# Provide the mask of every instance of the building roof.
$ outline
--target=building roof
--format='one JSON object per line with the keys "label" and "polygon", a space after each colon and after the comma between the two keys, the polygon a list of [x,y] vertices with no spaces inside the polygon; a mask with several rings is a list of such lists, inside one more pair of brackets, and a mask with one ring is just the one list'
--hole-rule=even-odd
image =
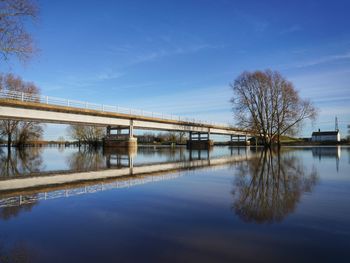
{"label": "building roof", "polygon": [[338,135],[339,131],[321,131],[317,132],[313,132],[312,135],[313,136],[321,136],[334,135]]}

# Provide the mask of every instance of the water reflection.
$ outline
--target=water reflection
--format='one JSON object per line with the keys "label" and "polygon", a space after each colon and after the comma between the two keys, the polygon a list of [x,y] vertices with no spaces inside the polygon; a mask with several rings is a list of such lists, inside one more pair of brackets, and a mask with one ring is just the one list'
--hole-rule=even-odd
{"label": "water reflection", "polygon": [[338,146],[328,147],[313,147],[312,149],[312,153],[313,157],[318,158],[321,163],[322,159],[334,159],[336,164],[336,169],[338,173],[339,171],[339,163],[341,155],[341,148],[338,144]]}
{"label": "water reflection", "polygon": [[[348,256],[349,225],[350,183],[348,157],[350,148],[342,148],[339,174],[334,173],[335,167],[330,156],[319,161],[311,147],[286,149],[279,155],[275,152],[261,152],[254,147],[240,148],[218,147],[209,152],[189,151],[183,148],[176,149],[151,147],[139,149],[137,153],[110,149],[105,151],[82,148],[80,152],[77,148],[60,148],[44,148],[41,152],[43,173],[16,177],[0,178],[0,188],[24,182],[44,182],[39,187],[0,191],[0,262],[22,262],[13,258],[21,252],[34,262],[137,262],[146,259],[151,262],[187,261],[192,262],[277,262],[286,261],[295,262],[326,261],[343,262]],[[14,243],[26,242],[19,250]],[[61,179],[55,184],[49,184],[56,178]],[[261,223],[282,222],[266,225]],[[72,179],[68,183],[62,179]],[[35,258],[30,255],[34,250]],[[318,170],[313,169],[314,162]]]}
{"label": "water reflection", "polygon": [[70,171],[94,171],[99,170],[105,168],[105,159],[102,153],[102,149],[101,148],[89,147],[84,148],[82,147],[77,152],[73,152],[70,156],[67,156],[67,163]]}
{"label": "water reflection", "polygon": [[[32,174],[23,175],[20,180],[13,183],[7,172],[3,173],[0,182],[0,204],[1,214],[6,218],[12,215],[14,216],[21,211],[25,211],[40,200],[46,200],[92,193],[118,188],[122,188],[159,181],[173,179],[181,175],[180,173],[173,173],[185,170],[207,167],[220,166],[237,162],[250,158],[247,150],[245,150],[245,154],[241,154],[241,150],[226,149],[226,153],[220,152],[217,157],[211,158],[212,151],[199,150],[189,151],[184,148],[155,148],[151,147],[141,148],[138,155],[136,151],[131,151],[124,149],[111,148],[109,149],[82,147],[78,149],[66,149],[74,151],[66,155],[65,161],[68,169],[43,171],[39,173],[34,173],[35,180],[32,180]],[[28,160],[41,160],[38,156],[39,152],[32,151],[32,158],[22,158],[21,161]],[[41,162],[36,162],[38,168],[34,170],[39,172]],[[23,209],[13,209],[8,207],[19,207],[23,205]],[[12,158],[17,156],[10,156],[7,158],[12,164]],[[135,157],[140,159],[135,166],[134,162]],[[19,156],[26,156],[26,154],[18,152]]]}
{"label": "water reflection", "polygon": [[[9,220],[9,219],[17,217],[20,213],[25,212],[30,212],[34,206],[38,205],[38,195],[36,194],[31,194],[23,196],[21,195],[16,203],[16,205],[7,205],[9,206],[3,205],[0,209],[0,219],[5,220]],[[7,199],[10,201],[14,197]],[[4,202],[0,202],[1,205]]]}
{"label": "water reflection", "polygon": [[7,177],[18,176],[26,174],[31,174],[40,172],[43,169],[42,148],[38,147],[27,147],[27,148],[12,150],[9,156],[7,152],[3,151],[3,148],[0,148],[0,175]]}
{"label": "water reflection", "polygon": [[[231,162],[240,162],[235,168],[236,173],[233,194],[234,198],[233,209],[238,216],[245,221],[258,223],[282,221],[289,214],[293,212],[303,193],[310,192],[318,179],[316,168],[309,170],[304,167],[301,156],[293,153],[301,150],[296,148],[286,150],[280,154],[272,151],[262,151],[258,152],[248,147],[232,147],[218,150],[195,150],[189,151],[184,148],[162,148],[151,147],[139,148],[138,152],[134,150],[118,149],[87,148],[81,147],[70,152],[59,150],[61,154],[65,153],[65,162],[67,166],[68,173],[77,178],[78,185],[69,180],[70,186],[51,188],[46,191],[40,190],[28,193],[2,196],[0,203],[0,218],[7,219],[15,216],[22,211],[29,211],[39,201],[59,197],[65,197],[117,188],[128,187],[154,181],[171,179],[176,177],[167,175],[169,172],[221,164],[227,164]],[[21,175],[36,175],[47,176],[48,184],[56,185],[55,176],[62,176],[62,170],[54,171],[43,171],[45,167],[43,160],[43,148],[35,148],[13,151],[9,157],[5,152],[0,152],[1,172],[1,177],[11,177]],[[341,158],[339,147],[315,147],[301,149],[302,151],[311,152],[313,157],[321,158]],[[90,179],[92,183],[82,184],[84,177],[80,178],[80,172],[91,172],[98,171],[95,178],[93,172]],[[116,171],[120,171],[111,176],[109,171]],[[111,178],[119,177],[118,180],[107,181]],[[250,159],[246,162],[239,161]]]}
{"label": "water reflection", "polygon": [[243,220],[247,222],[264,223],[280,222],[289,214],[293,212],[303,193],[310,192],[317,182],[318,178],[317,170],[314,168],[310,171],[307,170],[300,158],[290,152],[280,153],[269,150],[260,152],[259,156],[245,163],[238,164],[234,185],[233,198],[234,196],[233,208],[236,214]]}
{"label": "water reflection", "polygon": [[241,147],[220,147],[209,150],[188,150],[184,147],[164,147],[148,146],[146,147],[139,147],[138,149],[128,150],[120,148],[106,148],[106,149],[90,147],[82,147],[78,148],[72,147],[29,147],[21,149],[13,150],[9,156],[0,146],[0,177],[26,176],[66,171],[76,172],[79,171],[95,171],[105,169],[112,169],[145,165],[156,163],[187,162],[198,160],[208,160],[228,156],[246,156],[250,154],[249,148]]}
{"label": "water reflection", "polygon": [[124,148],[105,148],[103,152],[103,153],[106,157],[106,167],[110,169],[116,168],[131,167],[133,166],[133,160],[137,154],[137,149],[135,148],[128,148],[130,149]]}
{"label": "water reflection", "polygon": [[33,248],[31,248],[24,242],[14,242],[16,243],[10,245],[6,242],[2,241],[4,242],[0,242],[0,262],[3,263],[27,263],[34,262],[35,258],[35,253],[33,252]]}

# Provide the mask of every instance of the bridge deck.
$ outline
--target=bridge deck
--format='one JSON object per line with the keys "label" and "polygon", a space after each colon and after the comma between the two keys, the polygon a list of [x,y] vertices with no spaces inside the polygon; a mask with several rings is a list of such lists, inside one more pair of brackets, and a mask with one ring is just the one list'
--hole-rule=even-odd
{"label": "bridge deck", "polygon": [[114,126],[129,126],[132,120],[132,125],[137,129],[148,129],[174,131],[184,131],[207,132],[214,134],[237,135],[246,135],[250,136],[249,132],[232,127],[221,125],[217,125],[173,119],[169,119],[131,114],[113,112],[80,108],[48,104],[43,103],[0,98],[0,118],[7,119],[29,120],[53,123],[76,124],[89,124],[103,126],[111,125]]}

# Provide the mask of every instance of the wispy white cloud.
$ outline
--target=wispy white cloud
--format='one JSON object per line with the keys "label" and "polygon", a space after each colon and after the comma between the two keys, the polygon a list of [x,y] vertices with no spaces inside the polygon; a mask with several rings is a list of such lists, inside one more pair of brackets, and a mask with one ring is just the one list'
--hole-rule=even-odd
{"label": "wispy white cloud", "polygon": [[319,98],[312,100],[316,103],[332,103],[346,101],[350,102],[350,96],[334,97],[335,96],[331,97],[325,97]]}
{"label": "wispy white cloud", "polygon": [[290,78],[298,89],[300,90],[302,96],[311,98],[314,100],[325,100],[335,98],[346,98],[350,96],[349,84],[350,78],[350,68],[345,68],[343,69],[331,69],[319,71],[311,73],[303,72],[305,73],[300,73]]}
{"label": "wispy white cloud", "polygon": [[300,31],[302,30],[302,27],[299,25],[293,25],[281,31],[280,34],[288,34]]}
{"label": "wispy white cloud", "polygon": [[134,99],[125,103],[129,105],[138,105],[138,108],[160,113],[171,114],[206,120],[227,123],[233,123],[233,119],[229,100],[232,95],[229,86],[213,86],[211,87],[187,89],[189,90],[178,92],[174,92],[164,95],[153,95],[152,98],[147,97]]}
{"label": "wispy white cloud", "polygon": [[217,49],[223,48],[227,45],[202,44],[199,44],[195,45],[191,45],[183,47],[179,46],[175,47],[164,48],[155,50],[138,55],[130,62],[128,66],[129,66],[145,62],[152,61],[166,57],[177,55],[182,55],[196,53],[204,50]]}
{"label": "wispy white cloud", "polygon": [[61,82],[67,87],[84,88],[82,87],[92,86],[104,81],[113,80],[121,77],[125,75],[124,73],[120,72],[114,72],[111,70],[107,70],[105,71],[101,71],[98,73],[90,75],[87,76],[86,74],[82,75],[69,75],[62,78]]}
{"label": "wispy white cloud", "polygon": [[240,20],[241,20],[243,26],[245,24],[251,27],[254,31],[258,33],[262,33],[266,31],[268,28],[270,24],[267,20],[266,20],[242,11],[243,10],[237,10],[237,8],[234,12],[235,16]]}
{"label": "wispy white cloud", "polygon": [[108,45],[104,48],[104,52],[110,57],[113,57],[118,60],[118,64],[119,68],[124,69],[128,67],[147,62],[154,61],[167,57],[170,57],[179,55],[192,54],[208,50],[227,48],[227,44],[213,43],[209,43],[204,40],[191,36],[187,38],[179,40],[178,38],[174,38],[170,35],[161,35],[159,36],[145,36],[146,41],[147,43],[141,46],[136,43],[127,43],[115,45]]}
{"label": "wispy white cloud", "polygon": [[324,117],[322,118],[329,116],[333,118],[336,116],[343,116],[348,118],[346,119],[350,121],[350,108],[348,105],[344,105],[342,106],[325,106],[321,108],[320,109],[320,116]]}
{"label": "wispy white cloud", "polygon": [[66,73],[64,72],[60,73],[60,78],[51,82],[36,82],[41,89],[44,95],[51,94],[54,92],[58,92],[59,93],[66,90],[73,89],[75,91],[84,90],[85,94],[87,93],[92,94],[94,91],[91,89],[85,89],[88,87],[94,87],[105,81],[115,80],[125,75],[123,72],[114,72],[111,70],[105,70],[99,72],[95,74],[90,75],[81,73],[76,75],[72,75],[71,73]]}
{"label": "wispy white cloud", "polygon": [[102,81],[116,79],[121,77],[126,74],[121,72],[117,72],[105,71],[106,72],[101,72],[96,75],[96,76],[90,79],[93,81]]}
{"label": "wispy white cloud", "polygon": [[346,60],[350,59],[350,51],[348,51],[348,52],[340,54],[331,55],[325,56],[311,60],[309,60],[293,65],[293,67],[300,68],[315,66],[322,64],[325,64],[338,61],[341,60]]}
{"label": "wispy white cloud", "polygon": [[66,87],[63,85],[54,84],[46,82],[37,82],[38,85],[42,91],[48,94],[48,93],[57,91],[64,90]]}

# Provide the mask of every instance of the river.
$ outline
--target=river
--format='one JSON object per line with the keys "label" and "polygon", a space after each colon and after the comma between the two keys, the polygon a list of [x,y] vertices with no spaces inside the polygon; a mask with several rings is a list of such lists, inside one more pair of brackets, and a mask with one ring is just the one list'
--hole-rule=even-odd
{"label": "river", "polygon": [[210,150],[188,150],[183,147],[160,147],[148,146],[133,151],[80,147],[51,147],[15,149],[8,156],[6,148],[0,148],[0,262],[349,262],[350,254],[350,147],[283,147],[280,153],[253,147],[215,147]]}

